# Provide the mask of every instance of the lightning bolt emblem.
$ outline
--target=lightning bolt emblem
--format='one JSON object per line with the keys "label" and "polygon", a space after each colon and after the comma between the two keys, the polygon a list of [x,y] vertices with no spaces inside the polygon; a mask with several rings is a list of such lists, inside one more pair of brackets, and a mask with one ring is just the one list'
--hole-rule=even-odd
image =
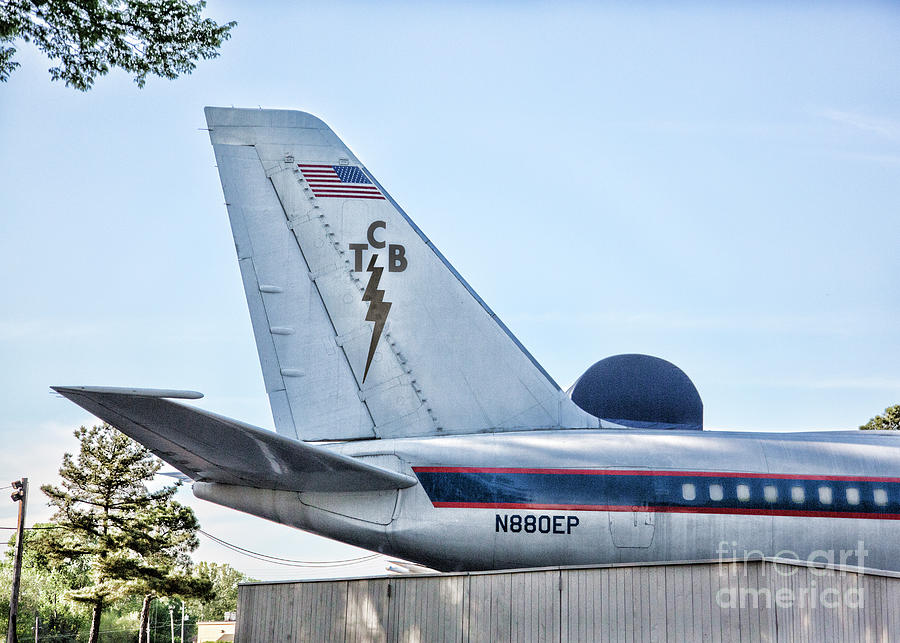
{"label": "lightning bolt emblem", "polygon": [[369,302],[369,308],[365,319],[374,323],[372,335],[364,372],[363,383],[365,382],[377,345],[383,331],[392,303],[384,301],[385,291],[378,288],[384,269],[375,265],[378,255],[373,253],[366,270],[370,275],[362,300]]}

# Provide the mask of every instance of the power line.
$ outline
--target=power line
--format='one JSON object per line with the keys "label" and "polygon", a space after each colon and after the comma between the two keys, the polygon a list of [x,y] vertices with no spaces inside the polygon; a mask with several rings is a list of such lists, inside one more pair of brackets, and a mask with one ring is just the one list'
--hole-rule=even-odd
{"label": "power line", "polygon": [[324,567],[337,567],[357,564],[378,558],[381,554],[373,554],[351,559],[344,559],[328,561],[307,561],[274,557],[244,548],[224,540],[202,530],[198,530],[198,532],[215,542],[232,550],[255,559],[274,564],[297,567],[311,567],[315,568]]}
{"label": "power line", "polygon": [[309,567],[326,566],[337,566],[354,564],[376,558],[381,554],[374,554],[352,559],[344,559],[329,561],[307,561],[292,559],[281,558],[272,556],[241,547],[217,537],[202,530],[197,531],[215,542],[238,552],[263,561],[292,566],[304,566]]}
{"label": "power line", "polygon": [[[229,542],[215,536],[203,530],[198,530],[198,532],[213,541],[236,552],[261,561],[285,566],[322,568],[346,566],[357,564],[378,558],[381,554],[372,554],[356,558],[325,561],[308,561],[275,557],[248,549]],[[60,529],[65,527],[58,525],[43,526],[25,527],[26,530],[37,530]],[[16,527],[0,526],[0,530],[16,530]]]}

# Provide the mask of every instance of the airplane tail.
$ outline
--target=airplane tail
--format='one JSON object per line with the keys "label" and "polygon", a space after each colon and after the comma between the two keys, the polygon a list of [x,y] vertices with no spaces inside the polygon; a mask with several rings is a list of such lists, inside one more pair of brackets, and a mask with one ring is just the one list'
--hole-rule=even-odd
{"label": "airplane tail", "polygon": [[455,270],[334,132],[318,118],[304,112],[206,107],[206,116],[227,206],[265,383],[278,433],[306,440],[343,440],[537,429],[598,427],[598,420],[577,407]]}

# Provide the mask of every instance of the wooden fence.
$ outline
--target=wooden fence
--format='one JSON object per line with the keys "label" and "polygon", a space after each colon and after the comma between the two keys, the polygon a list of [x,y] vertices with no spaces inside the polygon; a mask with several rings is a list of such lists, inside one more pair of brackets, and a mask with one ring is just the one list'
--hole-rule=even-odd
{"label": "wooden fence", "polygon": [[900,575],[867,573],[769,559],[757,561],[535,569],[495,572],[375,577],[352,579],[242,584],[239,591],[236,640],[241,643],[295,642],[430,641],[872,641],[900,641]]}

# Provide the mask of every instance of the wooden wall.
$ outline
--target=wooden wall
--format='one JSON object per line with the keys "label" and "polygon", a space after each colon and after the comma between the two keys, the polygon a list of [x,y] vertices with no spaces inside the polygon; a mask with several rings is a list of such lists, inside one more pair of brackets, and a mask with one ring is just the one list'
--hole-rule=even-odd
{"label": "wooden wall", "polygon": [[397,576],[343,580],[245,584],[239,590],[236,641],[244,643],[319,641],[428,641],[883,641],[900,640],[900,578],[766,561],[754,562],[619,566],[416,576]]}

